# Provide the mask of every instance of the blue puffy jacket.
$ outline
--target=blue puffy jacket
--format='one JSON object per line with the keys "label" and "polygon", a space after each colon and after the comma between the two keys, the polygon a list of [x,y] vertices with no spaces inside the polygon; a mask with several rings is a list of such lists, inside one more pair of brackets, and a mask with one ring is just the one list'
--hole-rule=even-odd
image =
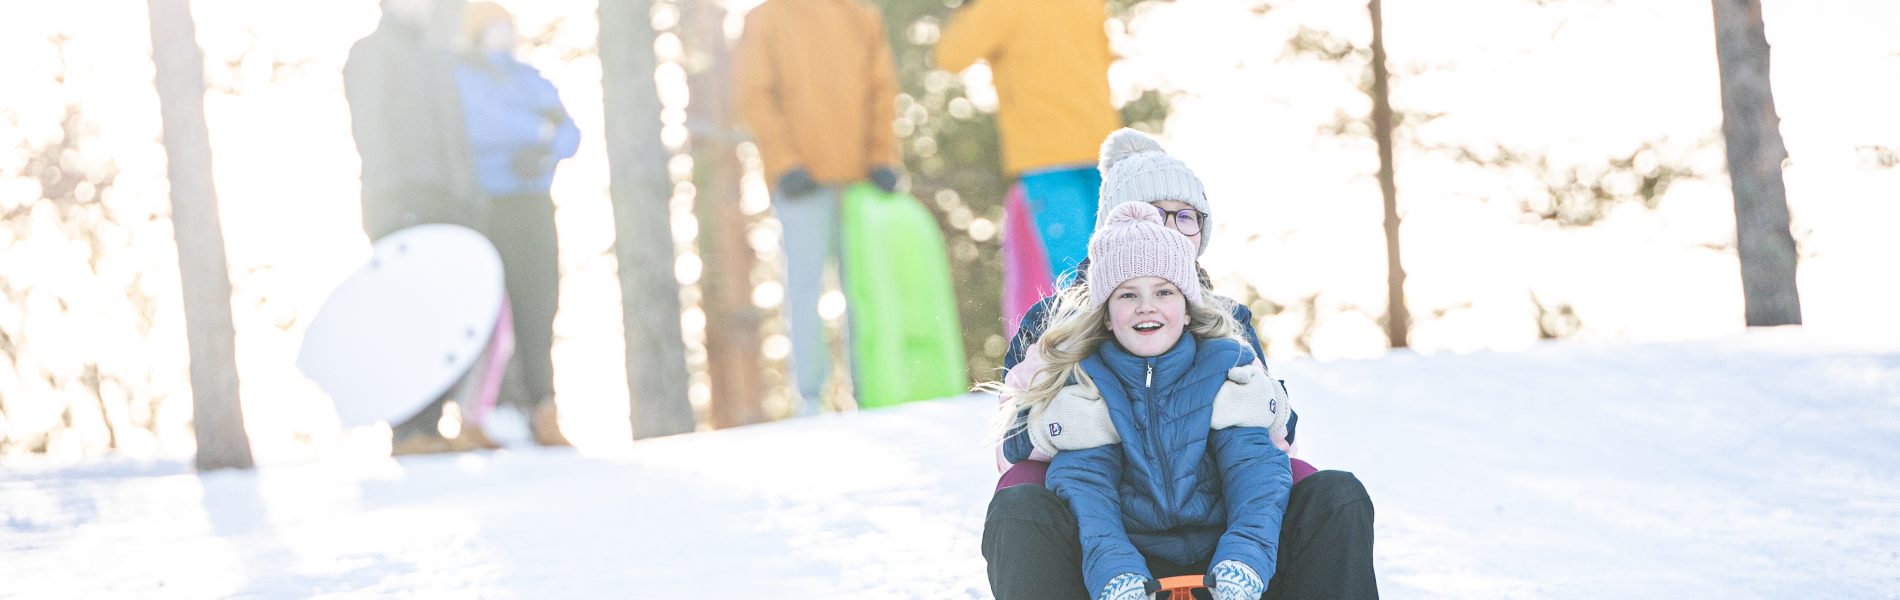
{"label": "blue puffy jacket", "polygon": [[1198,341],[1190,333],[1163,355],[1149,358],[1133,356],[1111,341],[1081,364],[1106,402],[1121,443],[1056,454],[1047,473],[1047,487],[1066,500],[1077,517],[1083,554],[1083,576],[1090,590],[1100,590],[1117,574],[1132,573],[1153,579],[1147,559],[1158,559],[1182,566],[1236,560],[1251,567],[1265,582],[1275,571],[1279,534],[1292,483],[1289,457],[1274,445],[1266,428],[1244,426],[1210,431],[1213,401],[1230,368],[1252,362],[1252,351],[1230,338]]}
{"label": "blue puffy jacket", "polygon": [[551,186],[555,163],[577,153],[581,133],[564,108],[555,88],[532,67],[504,52],[477,57],[464,57],[457,69],[456,77],[468,139],[476,166],[476,176],[484,192],[491,198],[530,194],[547,194]]}
{"label": "blue puffy jacket", "polygon": [[[1029,348],[1039,339],[1046,328],[1049,312],[1054,309],[1056,297],[1050,296],[1040,300],[1026,312],[1015,335],[1008,346],[1003,362],[1004,371],[1015,368],[1023,359]],[[1032,445],[1028,436],[1016,434],[1026,423],[1026,413],[1019,413],[1010,435],[1003,439],[1004,458],[1011,463],[1021,462],[1030,456]],[[1233,316],[1242,328],[1242,332],[1256,357],[1264,356],[1255,331],[1251,310],[1243,304],[1229,301]],[[1297,411],[1292,411],[1286,426],[1286,440],[1290,443],[1296,440],[1296,430],[1299,419]]]}

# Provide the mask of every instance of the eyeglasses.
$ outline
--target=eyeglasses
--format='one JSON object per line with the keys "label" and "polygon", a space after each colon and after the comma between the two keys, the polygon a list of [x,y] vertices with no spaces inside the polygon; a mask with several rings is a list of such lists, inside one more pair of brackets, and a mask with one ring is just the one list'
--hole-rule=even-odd
{"label": "eyeglasses", "polygon": [[1208,215],[1191,208],[1186,208],[1173,211],[1169,211],[1158,206],[1157,210],[1163,218],[1164,224],[1169,220],[1173,220],[1173,227],[1185,236],[1193,236],[1201,233],[1203,224]]}

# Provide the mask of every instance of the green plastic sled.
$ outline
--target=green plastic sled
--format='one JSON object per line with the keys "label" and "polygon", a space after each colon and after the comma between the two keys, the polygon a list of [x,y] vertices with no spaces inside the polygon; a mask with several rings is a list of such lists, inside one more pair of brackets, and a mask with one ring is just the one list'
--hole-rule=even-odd
{"label": "green plastic sled", "polygon": [[958,395],[967,391],[968,381],[955,295],[943,236],[932,213],[914,198],[904,193],[886,193],[866,181],[850,185],[843,193],[843,283],[849,306],[856,393],[860,408],[873,408]]}

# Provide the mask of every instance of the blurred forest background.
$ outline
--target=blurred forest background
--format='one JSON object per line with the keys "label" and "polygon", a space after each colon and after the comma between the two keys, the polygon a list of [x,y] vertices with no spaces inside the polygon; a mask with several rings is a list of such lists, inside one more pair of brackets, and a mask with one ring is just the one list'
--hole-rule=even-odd
{"label": "blurred forest background", "polygon": [[[1120,59],[1110,76],[1126,124],[1155,133],[1205,179],[1217,217],[1206,265],[1220,293],[1251,305],[1270,358],[1353,359],[1404,346],[1416,352],[1512,351],[1551,338],[1642,342],[1715,336],[1745,326],[1733,199],[1726,167],[1713,15],[1707,3],[1618,0],[1479,0],[1384,4],[1378,74],[1367,4],[1298,0],[1109,0],[1104,24]],[[0,311],[0,459],[185,455],[195,447],[184,303],[149,25],[141,3],[113,0],[42,3],[6,0],[0,37]],[[692,430],[789,417],[778,237],[756,154],[730,115],[729,52],[751,0],[604,1],[650,14],[656,100],[665,168],[675,260],[668,266],[619,264],[602,78],[646,76],[602,67],[603,7],[587,0],[506,1],[526,39],[520,53],[554,82],[584,134],[581,152],[556,173],[562,288],[555,347],[556,390],[570,438],[580,447],[628,440],[630,402],[620,285],[630,268],[661,268],[677,278]],[[356,160],[339,72],[349,45],[376,25],[377,2],[197,0],[188,4],[204,64],[204,109],[227,261],[243,422],[260,463],[332,453],[346,438],[326,397],[293,366],[301,332],[329,290],[369,256],[358,218]],[[1900,244],[1889,230],[1900,216],[1900,48],[1900,6],[1879,0],[1766,1],[1764,14],[1773,54],[1773,89],[1789,160],[1783,166],[1799,266],[1801,320],[1809,330],[1900,336]],[[911,192],[935,213],[948,243],[972,381],[997,379],[1003,350],[998,245],[1006,180],[998,162],[994,90],[982,65],[958,74],[934,69],[930,50],[960,0],[880,0],[902,87],[896,121]],[[1391,256],[1402,260],[1405,282],[1388,298]],[[848,379],[834,378],[833,407],[851,406]],[[827,317],[843,315],[842,295],[823,303]]]}

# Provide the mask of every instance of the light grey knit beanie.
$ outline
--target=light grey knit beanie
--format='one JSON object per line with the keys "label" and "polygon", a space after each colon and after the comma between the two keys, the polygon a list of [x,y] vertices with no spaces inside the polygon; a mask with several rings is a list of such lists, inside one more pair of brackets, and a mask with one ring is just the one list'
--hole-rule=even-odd
{"label": "light grey knit beanie", "polygon": [[1196,257],[1193,245],[1186,237],[1166,227],[1159,213],[1153,206],[1143,203],[1125,203],[1112,208],[1105,225],[1094,232],[1089,244],[1090,259],[1088,277],[1092,305],[1100,305],[1108,299],[1114,289],[1135,277],[1156,276],[1167,280],[1180,289],[1189,302],[1199,304],[1203,297],[1195,263]]}
{"label": "light grey knit beanie", "polygon": [[[1110,134],[1101,146],[1099,168],[1102,178],[1096,222],[1097,231],[1104,226],[1112,209],[1127,202],[1151,203],[1166,200],[1178,200],[1186,203],[1205,216],[1211,214],[1202,182],[1183,162],[1169,155],[1157,141],[1137,130],[1124,128]],[[1204,222],[1195,256],[1204,253],[1211,237],[1211,227]]]}

